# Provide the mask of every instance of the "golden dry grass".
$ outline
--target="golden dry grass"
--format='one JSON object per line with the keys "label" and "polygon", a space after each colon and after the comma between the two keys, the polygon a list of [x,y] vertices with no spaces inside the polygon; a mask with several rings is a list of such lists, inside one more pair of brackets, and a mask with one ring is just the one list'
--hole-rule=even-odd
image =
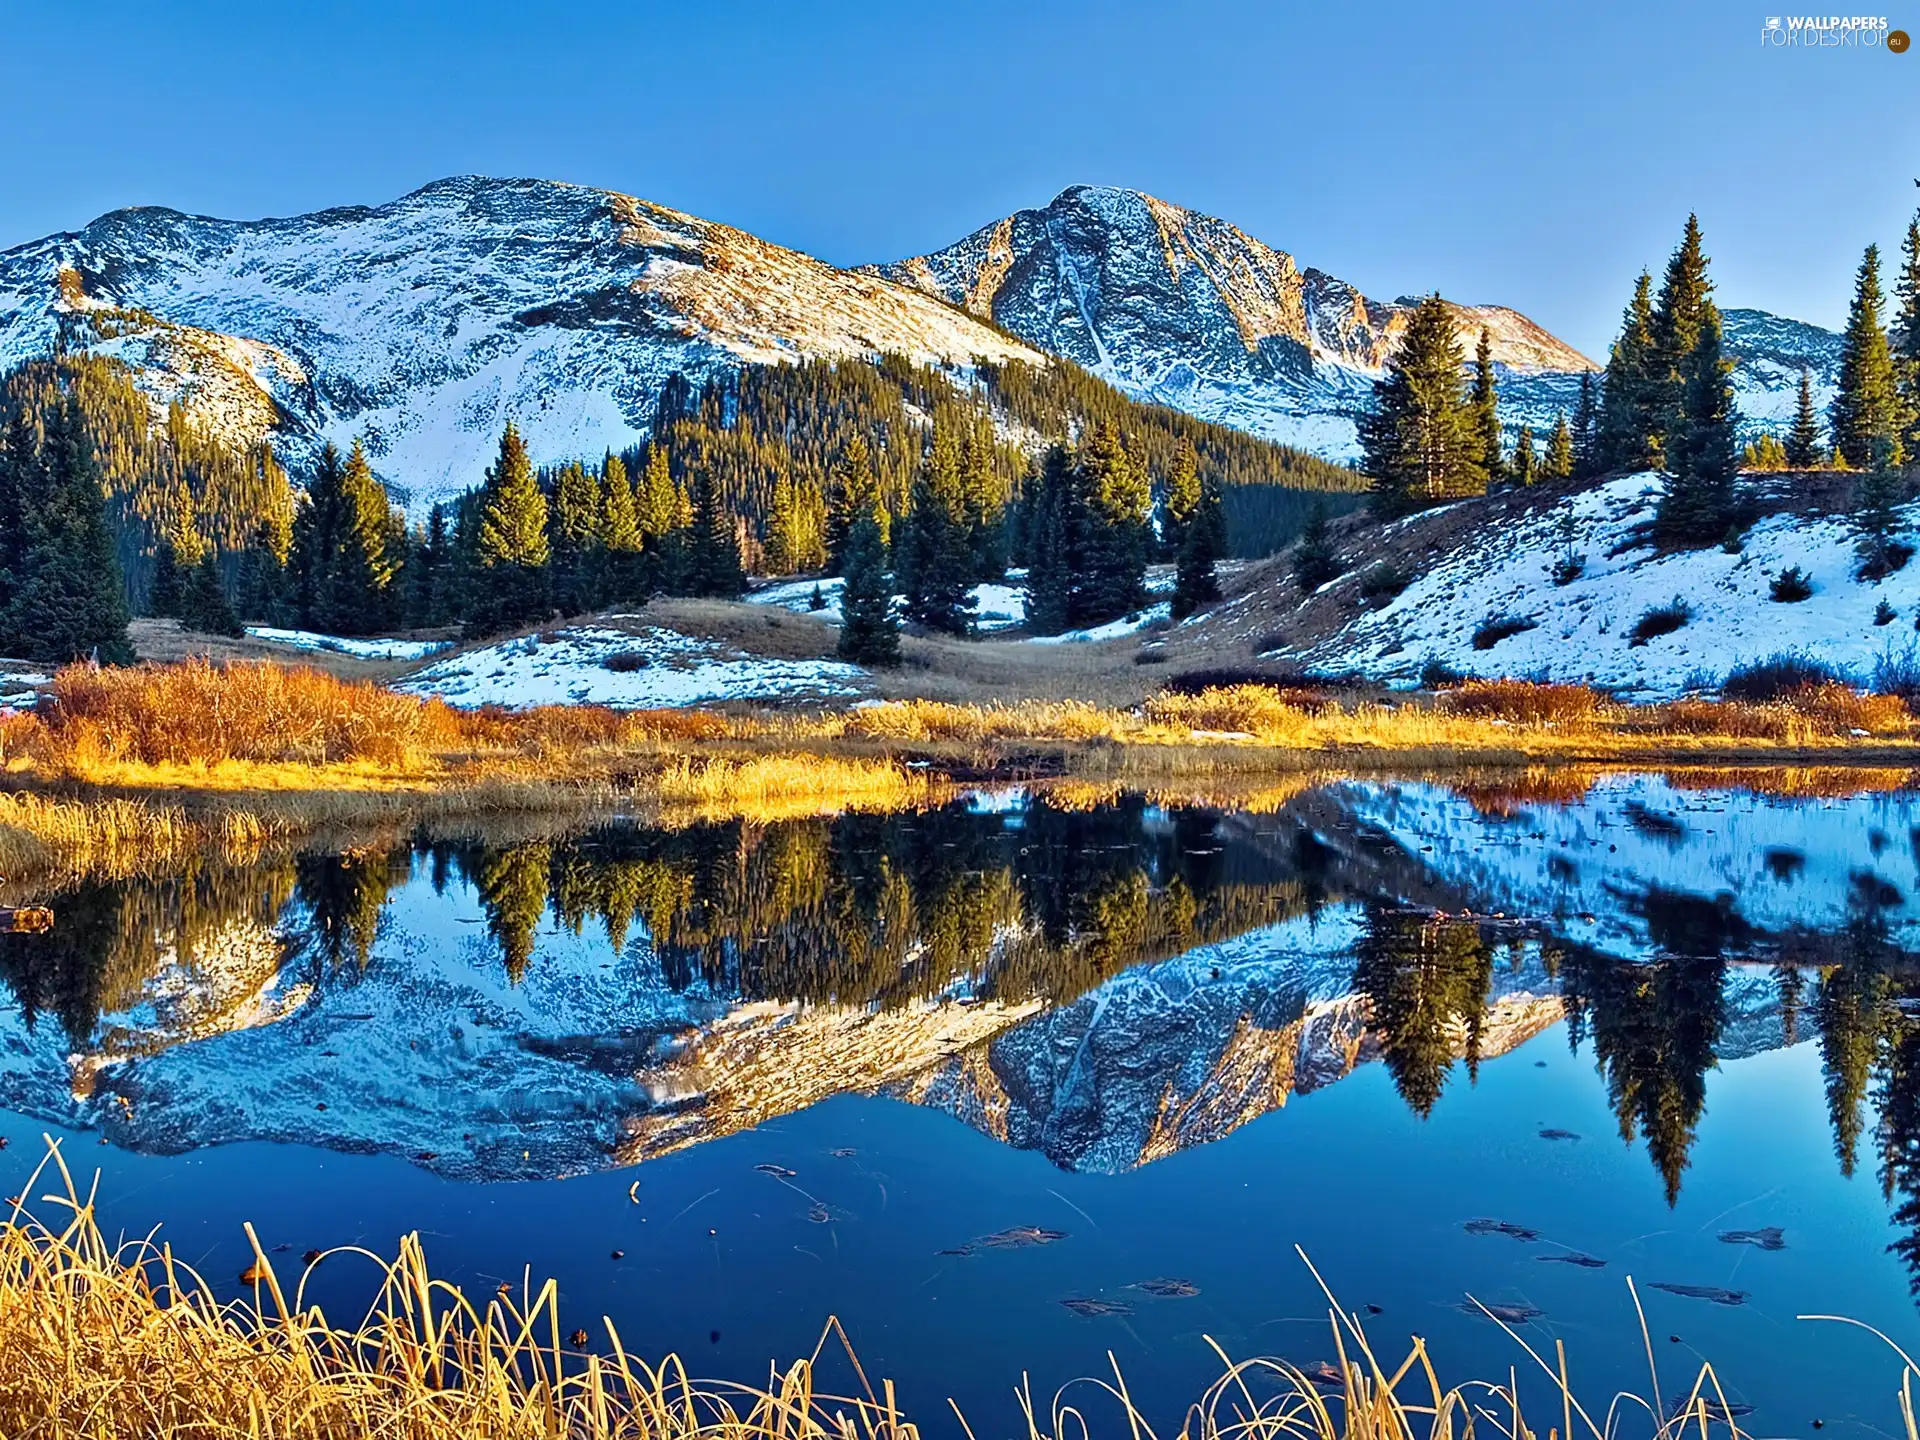
{"label": "golden dry grass", "polygon": [[[848,1395],[820,1389],[828,1343],[846,1337],[831,1320],[812,1356],[771,1371],[764,1387],[697,1380],[673,1356],[652,1364],[627,1353],[611,1320],[564,1334],[557,1285],[526,1277],[478,1303],[432,1275],[417,1234],[404,1238],[393,1260],[355,1249],[383,1277],[366,1316],[351,1328],[336,1325],[304,1295],[305,1277],[281,1276],[249,1225],[254,1260],[242,1277],[252,1301],[222,1303],[208,1284],[156,1237],[110,1246],[97,1226],[94,1191],[77,1185],[52,1141],[23,1195],[35,1196],[45,1175],[56,1187],[15,1209],[0,1230],[0,1434],[81,1440],[537,1440],[919,1440],[919,1427],[899,1409],[890,1383],[872,1384],[847,1346]],[[1660,1440],[1706,1432],[1731,1414],[1723,1387],[1710,1364],[1677,1381],[1683,1402],[1670,1408],[1622,1394],[1591,1410],[1577,1399],[1563,1342],[1547,1357],[1498,1319],[1515,1343],[1515,1366],[1501,1380],[1446,1384],[1417,1336],[1402,1361],[1383,1360],[1356,1316],[1344,1314],[1328,1295],[1334,1358],[1318,1376],[1278,1359],[1233,1360],[1210,1338],[1222,1371],[1184,1414],[1177,1440],[1468,1440],[1481,1428],[1504,1436],[1604,1440],[1625,1423]],[[1038,1402],[1025,1384],[1018,1391],[1028,1440],[1107,1433],[1157,1440],[1116,1363],[1111,1380],[1087,1380]],[[1544,1424],[1521,1408],[1516,1378],[1541,1370],[1553,1403]],[[1902,1369],[1893,1408],[1909,1440],[1920,1440],[1910,1393],[1916,1365],[1895,1348]],[[1646,1346],[1652,1394],[1664,1393],[1652,1343]]]}
{"label": "golden dry grass", "polygon": [[668,762],[648,779],[647,794],[667,815],[715,818],[742,816],[762,823],[849,810],[903,810],[932,802],[946,787],[927,774],[890,761],[815,755],[773,754],[742,759],[682,757]]}

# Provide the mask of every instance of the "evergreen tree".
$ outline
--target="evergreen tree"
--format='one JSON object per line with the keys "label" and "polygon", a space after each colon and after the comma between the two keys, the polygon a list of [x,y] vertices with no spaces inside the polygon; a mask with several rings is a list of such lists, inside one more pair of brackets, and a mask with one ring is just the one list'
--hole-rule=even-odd
{"label": "evergreen tree", "polygon": [[1674,434],[1683,422],[1687,366],[1697,346],[1711,306],[1711,288],[1697,217],[1689,214],[1682,241],[1670,258],[1652,314],[1651,325],[1654,348],[1650,366],[1650,410],[1661,445],[1661,455],[1671,462],[1668,452]]}
{"label": "evergreen tree", "polygon": [[1660,387],[1654,370],[1657,363],[1650,275],[1643,270],[1623,316],[1621,334],[1612,347],[1605,371],[1599,419],[1598,471],[1610,469],[1638,470],[1659,468],[1663,464],[1662,449],[1663,424],[1659,408]]}
{"label": "evergreen tree", "polygon": [[1096,426],[1076,453],[1074,470],[1079,510],[1085,518],[1075,555],[1072,618],[1075,626],[1096,625],[1135,612],[1145,604],[1145,573],[1150,547],[1149,521],[1150,491],[1146,475],[1127,450],[1117,424],[1106,423]]}
{"label": "evergreen tree", "polygon": [[1548,481],[1566,480],[1572,476],[1576,462],[1573,436],[1564,411],[1558,411],[1555,426],[1549,437],[1546,452],[1539,471],[1539,478]]}
{"label": "evergreen tree", "polygon": [[1599,401],[1592,372],[1583,372],[1572,424],[1573,438],[1573,455],[1572,478],[1584,481],[1602,472]]}
{"label": "evergreen tree", "polygon": [[20,582],[6,617],[12,643],[5,648],[20,657],[59,663],[96,654],[107,663],[128,663],[133,657],[127,633],[128,614],[121,571],[107,519],[103,483],[78,405],[70,396],[50,405],[44,415],[38,467],[43,488],[29,508]]}
{"label": "evergreen tree", "polygon": [[1006,512],[1007,488],[998,471],[993,423],[983,418],[970,427],[964,441],[962,453],[962,484],[971,558],[971,576],[978,580],[1000,580],[1008,566]]}
{"label": "evergreen tree", "polygon": [[1175,453],[1174,461],[1165,481],[1161,541],[1165,553],[1177,557],[1183,551],[1186,527],[1202,499],[1197,454],[1190,440],[1183,437]]}
{"label": "evergreen tree", "polygon": [[436,504],[431,507],[427,521],[414,538],[407,572],[409,579],[407,613],[411,625],[431,628],[446,623],[446,577],[450,541],[444,504]]}
{"label": "evergreen tree", "polygon": [[1519,433],[1508,469],[1508,477],[1513,485],[1520,488],[1530,488],[1536,481],[1537,458],[1531,426],[1523,425]]}
{"label": "evergreen tree", "polygon": [[1226,553],[1225,523],[1217,483],[1210,480],[1202,485],[1200,497],[1185,526],[1176,571],[1176,584],[1171,604],[1172,617],[1177,621],[1185,619],[1203,606],[1218,600],[1221,594],[1217,576],[1217,563]]}
{"label": "evergreen tree", "polygon": [[871,453],[865,438],[856,434],[849,442],[833,473],[827,490],[826,541],[829,569],[844,571],[849,537],[860,517],[873,514],[883,550],[889,543],[889,519],[872,463]]}
{"label": "evergreen tree", "polygon": [[800,536],[801,526],[797,497],[790,477],[784,470],[776,479],[766,519],[766,537],[764,547],[764,568],[767,574],[777,576],[795,574],[799,569],[797,558],[802,544]]}
{"label": "evergreen tree", "polygon": [[732,509],[724,503],[712,473],[703,467],[695,471],[692,486],[693,519],[690,533],[686,583],[687,594],[736,599],[745,591],[745,576],[740,552],[737,518]]}
{"label": "evergreen tree", "polygon": [[1899,507],[1906,497],[1898,473],[1882,464],[1867,471],[1855,487],[1853,523],[1856,534],[1855,547],[1859,578],[1876,582],[1904,567],[1912,553],[1912,548],[1901,539],[1906,527]]}
{"label": "evergreen tree", "polygon": [[169,519],[156,547],[155,567],[147,607],[148,613],[159,617],[185,619],[188,578],[197,570],[206,548],[198,532],[192,494],[183,478],[172,487]]}
{"label": "evergreen tree", "polygon": [[1910,222],[1903,241],[1901,270],[1895,286],[1896,310],[1889,337],[1903,419],[1902,447],[1908,458],[1920,454],[1920,216]]}
{"label": "evergreen tree", "polygon": [[8,420],[4,440],[0,442],[0,617],[4,617],[22,580],[32,498],[44,493],[45,485],[34,422],[25,405],[17,405]]}
{"label": "evergreen tree", "polygon": [[1763,432],[1744,448],[1741,459],[1741,468],[1748,471],[1765,472],[1779,472],[1788,468],[1785,447],[1771,432]]}
{"label": "evergreen tree", "polygon": [[1452,316],[1436,294],[1416,307],[1399,346],[1388,362],[1386,374],[1375,383],[1373,408],[1359,423],[1365,471],[1372,479],[1377,506],[1386,514],[1395,514],[1485,490],[1484,439],[1473,428],[1462,385],[1463,364]]}
{"label": "evergreen tree", "polygon": [[1891,351],[1880,320],[1883,301],[1879,277],[1878,246],[1868,245],[1857,276],[1856,289],[1844,337],[1838,387],[1829,411],[1834,448],[1852,469],[1899,467],[1904,457],[1902,444],[1903,416]]}
{"label": "evergreen tree", "polygon": [[595,608],[598,592],[596,581],[600,571],[601,529],[605,514],[600,484],[579,462],[564,464],[555,478],[548,513],[548,537],[552,599],[563,614],[578,614]]}
{"label": "evergreen tree", "polygon": [[1683,373],[1685,381],[1681,410],[1669,452],[1670,471],[1655,519],[1655,531],[1665,543],[1687,546],[1708,544],[1724,538],[1738,516],[1735,417],[1728,363],[1723,358],[1719,312],[1709,302]]}
{"label": "evergreen tree", "polygon": [[1295,583],[1303,594],[1309,595],[1341,573],[1329,531],[1328,518],[1324,502],[1316,501],[1309,513],[1296,546],[1293,559],[1293,576]]}
{"label": "evergreen tree", "polygon": [[892,583],[886,567],[886,553],[876,506],[860,516],[845,539],[845,582],[841,595],[842,621],[837,650],[842,660],[871,667],[891,666],[899,660],[898,622],[892,611]]}
{"label": "evergreen tree", "polygon": [[1503,453],[1502,429],[1498,413],[1495,372],[1491,354],[1490,330],[1484,326],[1480,330],[1475,353],[1474,374],[1469,402],[1473,428],[1479,442],[1481,462],[1488,486],[1498,485],[1506,476]]}
{"label": "evergreen tree", "polygon": [[478,631],[509,629],[547,614],[547,572],[551,554],[547,533],[548,507],[515,424],[507,423],[495,463],[488,472],[479,500],[476,552],[480,591],[468,623]]}
{"label": "evergreen tree", "polygon": [[389,589],[399,568],[398,558],[389,555],[392,513],[382,486],[372,472],[358,440],[344,465],[332,444],[324,446],[307,489],[307,504],[295,515],[292,546],[296,610],[302,625],[329,633],[351,635],[370,633],[389,623],[391,612]]}
{"label": "evergreen tree", "polygon": [[1813,396],[1810,371],[1802,367],[1795,418],[1785,443],[1785,460],[1792,469],[1801,470],[1815,468],[1822,459],[1823,449]]}
{"label": "evergreen tree", "polygon": [[1079,527],[1075,524],[1073,461],[1065,446],[1058,444],[1050,447],[1038,472],[1030,478],[1024,501],[1023,547],[1026,551],[1025,611],[1027,628],[1038,634],[1058,634],[1071,624],[1075,537]]}
{"label": "evergreen tree", "polygon": [[244,632],[229,602],[215,555],[210,547],[202,547],[199,560],[185,576],[180,617],[185,628],[199,633],[237,638]]}
{"label": "evergreen tree", "polygon": [[598,572],[595,583],[596,604],[628,603],[641,597],[645,588],[642,574],[644,541],[636,498],[623,458],[609,453],[604,460],[600,478],[600,506]]}
{"label": "evergreen tree", "polygon": [[970,591],[973,554],[964,497],[960,445],[949,429],[936,424],[932,445],[915,478],[909,511],[895,539],[896,580],[905,598],[906,613],[914,622],[936,631],[964,635],[972,631],[974,604]]}

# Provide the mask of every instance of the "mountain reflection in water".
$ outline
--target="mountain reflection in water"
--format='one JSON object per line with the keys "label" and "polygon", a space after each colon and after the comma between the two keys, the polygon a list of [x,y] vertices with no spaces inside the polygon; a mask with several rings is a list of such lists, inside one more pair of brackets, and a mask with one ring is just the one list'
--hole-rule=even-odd
{"label": "mountain reflection in water", "polygon": [[16,1002],[0,1020],[0,1106],[160,1153],[249,1138],[405,1154],[445,1174],[477,1180],[564,1174],[646,1159],[751,1127],[841,1093],[884,1094],[938,1109],[1072,1171],[1119,1172],[1220,1136],[1378,1058],[1410,1111],[1425,1118],[1490,1060],[1557,1023],[1595,1062],[1623,1140],[1643,1144],[1669,1205],[1679,1199],[1717,1062],[1815,1039],[1838,1169],[1874,1168],[1900,1233],[1894,1248],[1920,1278],[1920,977],[1912,952],[1920,799],[1906,788],[1791,799],[1645,776],[1607,776],[1520,792],[1467,785],[1342,781],[1311,787],[1265,814],[1123,797],[1089,806],[1022,794],[979,795],[924,813],[659,829],[626,823],[508,843],[430,838],[114,882],[81,880],[25,897],[55,908],[51,934],[0,937],[0,974]]}

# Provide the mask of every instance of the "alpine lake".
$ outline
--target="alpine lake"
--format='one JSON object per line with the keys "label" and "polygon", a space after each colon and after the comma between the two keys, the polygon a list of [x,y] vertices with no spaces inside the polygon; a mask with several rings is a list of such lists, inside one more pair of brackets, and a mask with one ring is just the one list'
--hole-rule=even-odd
{"label": "alpine lake", "polygon": [[1078,1378],[1122,1374],[1139,1410],[1166,1434],[1232,1358],[1333,1359],[1332,1304],[1355,1316],[1390,1369],[1423,1336],[1444,1382],[1509,1376],[1557,1423],[1558,1394],[1523,1346],[1566,1354],[1575,1392],[1597,1417],[1620,1389],[1668,1404],[1711,1359],[1743,1429],[1759,1434],[1892,1434],[1900,1360],[1852,1319],[1913,1338],[1920,1241],[1920,776],[1880,772],[1543,772],[1484,778],[1306,780],[1247,809],[1115,794],[990,787],[916,813],[410,841],[109,881],[14,882],[7,900],[51,908],[52,929],[0,938],[0,1182],[21,1191],[51,1135],[84,1185],[95,1171],[109,1236],[161,1235],[224,1296],[251,1296],[249,1220],[283,1280],[349,1323],[369,1302],[381,1256],[418,1231],[433,1270],[474,1296],[555,1278],[562,1322],[649,1359],[677,1352],[696,1376],[765,1384],[771,1364],[811,1353],[836,1316],[865,1370],[932,1434],[961,1434],[949,1397],[981,1437],[1025,1432],[1015,1392],[1025,1378],[1043,1418],[1060,1387],[1101,1426],[1123,1424],[1111,1400]]}

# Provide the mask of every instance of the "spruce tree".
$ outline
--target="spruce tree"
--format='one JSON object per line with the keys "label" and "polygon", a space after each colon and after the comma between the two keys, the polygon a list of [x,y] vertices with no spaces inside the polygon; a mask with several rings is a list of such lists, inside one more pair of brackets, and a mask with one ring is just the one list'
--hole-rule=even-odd
{"label": "spruce tree", "polygon": [[1860,579],[1876,582],[1904,567],[1913,551],[1902,539],[1906,526],[1898,507],[1905,498],[1904,488],[1896,472],[1887,466],[1876,466],[1868,471],[1856,485],[1854,501],[1853,523],[1856,534],[1855,551],[1859,563],[1857,573]]}
{"label": "spruce tree", "polygon": [[1076,626],[1097,625],[1139,610],[1145,604],[1145,572],[1150,550],[1149,510],[1151,499],[1148,479],[1128,450],[1117,424],[1108,420],[1096,426],[1076,452],[1074,467],[1079,508],[1085,520],[1076,557],[1072,623]]}
{"label": "spruce tree", "polygon": [[435,627],[447,623],[448,575],[450,542],[445,505],[437,503],[431,507],[427,521],[418,534],[412,548],[412,559],[407,569],[409,577],[407,613],[411,624],[418,627]]}
{"label": "spruce tree", "polygon": [[1359,423],[1365,473],[1372,478],[1376,506],[1389,516],[1485,490],[1484,439],[1474,428],[1462,384],[1463,364],[1452,315],[1436,293],[1421,302],[1414,311],[1398,348],[1389,360],[1385,375],[1375,383],[1372,409]]}
{"label": "spruce tree", "polygon": [[1795,418],[1784,446],[1788,467],[1798,470],[1812,469],[1820,464],[1824,451],[1813,396],[1810,372],[1803,366],[1800,380]]}
{"label": "spruce tree", "polygon": [[108,522],[102,480],[77,402],[69,396],[56,400],[44,413],[38,466],[43,489],[29,510],[20,581],[7,617],[13,652],[24,658],[60,663],[96,655],[107,663],[129,663],[133,657],[127,633],[128,614],[120,564]]}
{"label": "spruce tree", "polygon": [[155,616],[185,620],[189,582],[207,548],[199,535],[192,492],[182,477],[170,487],[168,519],[156,546],[154,573],[146,611]]}
{"label": "spruce tree", "polygon": [[1669,453],[1670,472],[1656,513],[1655,532],[1664,543],[1685,546],[1705,545],[1723,539],[1738,517],[1735,413],[1731,386],[1721,344],[1721,324],[1717,309],[1709,301],[1697,331],[1695,346],[1683,369],[1682,405]]}
{"label": "spruce tree", "polygon": [[861,517],[870,514],[874,515],[883,550],[889,543],[889,518],[884,506],[879,483],[873,468],[871,453],[865,437],[856,434],[849,442],[832,474],[827,491],[826,542],[829,569],[836,571],[844,570],[847,545],[853,527]]}
{"label": "spruce tree", "polygon": [[766,536],[763,549],[765,573],[774,576],[792,575],[798,571],[797,557],[801,548],[801,519],[798,509],[798,501],[790,475],[783,469],[776,477],[766,515]]}
{"label": "spruce tree", "polygon": [[1185,619],[1203,606],[1219,600],[1220,593],[1216,565],[1226,554],[1225,524],[1217,480],[1210,478],[1202,486],[1200,495],[1185,527],[1176,570],[1176,584],[1171,604],[1172,617],[1177,621]]}
{"label": "spruce tree", "polygon": [[185,577],[180,617],[185,628],[199,633],[237,638],[243,631],[228,599],[216,557],[211,547],[202,547],[200,558]]}
{"label": "spruce tree", "polygon": [[1682,241],[1671,257],[1650,319],[1654,349],[1649,371],[1651,385],[1650,408],[1664,454],[1682,420],[1688,363],[1697,346],[1710,304],[1711,286],[1697,217],[1689,214]]}
{"label": "spruce tree", "polygon": [[973,560],[965,501],[959,442],[947,427],[936,424],[933,442],[915,477],[909,512],[895,535],[895,579],[905,597],[906,614],[915,622],[935,631],[963,635],[971,632],[975,607],[970,591]]}
{"label": "spruce tree", "polygon": [[1163,517],[1161,540],[1165,552],[1176,557],[1182,552],[1186,526],[1200,503],[1202,486],[1199,475],[1197,454],[1190,439],[1182,436],[1164,484]]}
{"label": "spruce tree", "polygon": [[1293,560],[1293,579],[1303,595],[1309,595],[1342,573],[1330,536],[1327,511],[1323,501],[1316,499],[1311,506],[1294,551]]}
{"label": "spruce tree", "polygon": [[963,490],[971,556],[971,575],[978,580],[1000,580],[1008,566],[1006,490],[996,470],[995,433],[991,421],[983,418],[970,428],[963,443],[962,460]]}
{"label": "spruce tree", "polygon": [[1880,319],[1882,303],[1877,245],[1868,245],[1857,275],[1856,289],[1844,335],[1838,387],[1829,411],[1834,448],[1850,468],[1863,470],[1901,465],[1904,457],[1902,442],[1903,416],[1891,352]]}
{"label": "spruce tree", "polygon": [[600,479],[600,540],[595,591],[597,605],[630,603],[644,595],[643,564],[644,541],[635,494],[624,460],[618,455],[608,454],[603,463]]}
{"label": "spruce tree", "polygon": [[1573,464],[1570,473],[1573,478],[1584,481],[1592,478],[1602,471],[1601,454],[1599,400],[1592,372],[1583,372],[1572,423],[1573,441]]}
{"label": "spruce tree", "polygon": [[1031,477],[1024,497],[1023,546],[1026,552],[1025,617],[1027,628],[1037,634],[1056,634],[1068,629],[1071,619],[1075,534],[1073,459],[1066,447],[1057,443],[1049,449],[1039,470]]}
{"label": "spruce tree", "polygon": [[576,614],[596,608],[604,502],[599,483],[579,462],[564,464],[555,478],[548,516],[548,540],[551,557],[552,600],[563,614]]}
{"label": "spruce tree", "polygon": [[1474,373],[1469,403],[1474,431],[1479,441],[1481,462],[1489,487],[1499,484],[1507,476],[1502,456],[1502,430],[1498,413],[1495,372],[1491,354],[1490,330],[1484,326],[1480,330],[1475,352]]}
{"label": "spruce tree", "polygon": [[509,421],[503,433],[496,462],[489,470],[479,499],[476,557],[480,571],[480,591],[470,623],[477,631],[509,629],[544,616],[548,607],[547,580],[551,551],[547,535],[548,507],[515,424]]}
{"label": "spruce tree", "polygon": [[1558,411],[1555,426],[1549,437],[1546,452],[1539,471],[1539,478],[1546,481],[1566,480],[1573,475],[1576,461],[1573,436],[1564,411]]}
{"label": "spruce tree", "polygon": [[1520,488],[1530,488],[1536,481],[1537,456],[1531,426],[1523,425],[1518,435],[1508,470],[1508,477],[1513,485]]}
{"label": "spruce tree", "polygon": [[845,540],[845,581],[841,595],[842,621],[837,650],[842,660],[870,667],[892,666],[899,660],[898,622],[892,610],[892,583],[886,567],[886,548],[881,536],[878,506],[872,506],[855,521]]}
{"label": "spruce tree", "polygon": [[1660,387],[1654,371],[1658,361],[1654,336],[1650,274],[1644,271],[1637,278],[1634,293],[1624,313],[1621,334],[1612,347],[1605,371],[1600,409],[1597,472],[1610,469],[1635,470],[1654,469],[1662,466],[1662,427],[1659,406]]}
{"label": "spruce tree", "polygon": [[34,422],[25,405],[15,406],[6,425],[4,439],[0,441],[0,618],[5,616],[23,576],[29,521],[33,499],[44,492],[45,485]]}
{"label": "spruce tree", "polygon": [[1910,222],[1903,241],[1901,270],[1895,286],[1896,310],[1889,337],[1903,419],[1902,448],[1909,458],[1920,454],[1920,216]]}
{"label": "spruce tree", "polygon": [[745,578],[738,539],[737,516],[721,495],[713,473],[704,466],[695,471],[692,486],[693,518],[690,535],[685,591],[696,596],[736,599],[745,591]]}

